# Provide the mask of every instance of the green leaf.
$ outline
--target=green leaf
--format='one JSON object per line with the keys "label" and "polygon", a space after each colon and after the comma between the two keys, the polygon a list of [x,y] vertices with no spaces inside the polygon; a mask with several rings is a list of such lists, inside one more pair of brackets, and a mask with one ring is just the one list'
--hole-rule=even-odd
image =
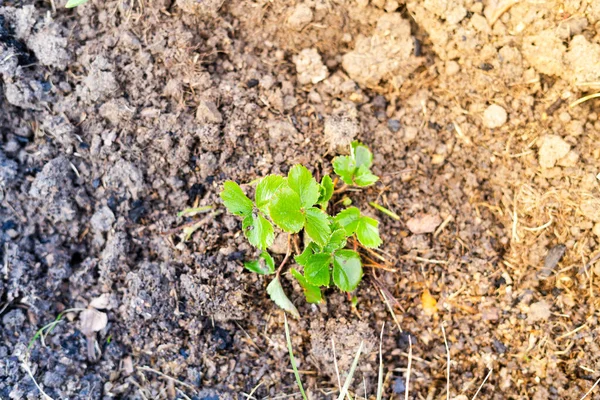
{"label": "green leaf", "polygon": [[346,241],[347,237],[346,232],[342,227],[342,229],[338,229],[332,232],[332,233],[326,246],[324,247],[323,252],[327,253],[331,253],[342,248],[346,245]]}
{"label": "green leaf", "polygon": [[332,196],[334,191],[334,187],[332,179],[329,175],[324,175],[321,181],[320,188],[320,196],[318,202],[322,207],[326,208],[328,202]]}
{"label": "green leaf", "polygon": [[261,215],[253,214],[243,219],[242,227],[245,235],[248,239],[251,245],[263,250],[272,244],[274,240],[274,230],[271,223]]}
{"label": "green leaf", "polygon": [[370,171],[369,168],[363,165],[359,167],[356,171],[354,178],[354,183],[358,186],[365,187],[373,184],[380,179]]}
{"label": "green leaf", "polygon": [[229,212],[236,215],[245,217],[251,215],[253,208],[253,203],[244,193],[238,184],[232,181],[226,181],[223,186],[224,187],[220,194],[220,196]]}
{"label": "green leaf", "polygon": [[337,214],[335,218],[334,217],[335,222],[345,229],[347,235],[350,236],[355,233],[357,228],[360,217],[360,210],[355,207],[350,207]]}
{"label": "green leaf", "polygon": [[297,309],[289,299],[283,290],[281,283],[278,276],[267,286],[267,292],[272,300],[281,308],[297,318],[301,317],[300,316]]}
{"label": "green leaf", "polygon": [[301,201],[299,195],[294,191],[285,185],[282,185],[272,199],[269,208],[270,216],[274,223],[283,230],[290,233],[297,233],[303,228],[305,221],[305,217],[301,210]]}
{"label": "green leaf", "polygon": [[303,275],[293,268],[290,269],[291,273],[296,279],[302,288],[308,303],[315,303],[315,304],[323,302],[322,295],[320,288],[317,286],[310,284]]}
{"label": "green leaf", "polygon": [[364,216],[360,218],[356,232],[357,237],[361,244],[368,248],[374,248],[379,246],[382,242],[381,237],[380,239],[378,228],[379,222],[372,218]]}
{"label": "green leaf", "polygon": [[310,242],[305,248],[302,254],[298,255],[294,257],[295,261],[300,265],[305,266],[308,262],[308,258],[312,255],[318,250],[317,246],[314,242]]}
{"label": "green leaf", "polygon": [[308,208],[305,213],[306,218],[305,229],[308,235],[315,243],[321,247],[326,245],[331,233],[327,216],[327,214],[315,207]]}
{"label": "green leaf", "polygon": [[[243,263],[245,268],[251,271],[262,275],[266,275],[273,274],[275,271],[274,261],[271,255],[268,252],[264,251],[260,254],[259,259]],[[261,264],[261,259],[263,261]]]}
{"label": "green leaf", "polygon": [[89,0],[68,0],[65,6],[65,8],[73,8],[83,4],[87,2]]}
{"label": "green leaf", "polygon": [[334,263],[333,274],[333,280],[336,286],[341,290],[347,292],[354,291],[361,280],[363,272],[360,257],[357,253],[351,250],[339,250],[334,254],[333,265]]}
{"label": "green leaf", "polygon": [[274,195],[284,182],[286,180],[282,176],[276,175],[269,175],[260,180],[256,188],[255,197],[256,204],[259,209],[264,213],[268,213],[268,207],[269,203]]}
{"label": "green leaf", "polygon": [[353,141],[351,145],[352,151],[352,155],[355,161],[355,164],[357,168],[364,166],[368,169],[372,164],[373,155],[368,148],[364,145],[357,141]]}
{"label": "green leaf", "polygon": [[312,254],[309,258],[308,256],[308,261],[304,268],[304,274],[307,280],[312,284],[318,286],[328,286],[330,281],[330,275],[331,255],[323,253]]}
{"label": "green leaf", "polygon": [[349,156],[339,156],[334,158],[333,163],[334,172],[341,177],[344,182],[348,185],[353,185],[353,177],[356,166],[355,161]]}
{"label": "green leaf", "polygon": [[291,168],[288,174],[288,186],[299,195],[301,201],[302,207],[307,208],[312,206],[318,201],[320,193],[318,184],[308,169],[301,165],[297,164]]}

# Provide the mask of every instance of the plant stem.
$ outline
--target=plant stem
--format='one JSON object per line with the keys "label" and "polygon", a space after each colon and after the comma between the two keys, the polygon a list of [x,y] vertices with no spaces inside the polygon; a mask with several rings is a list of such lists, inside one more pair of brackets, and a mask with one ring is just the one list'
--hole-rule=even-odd
{"label": "plant stem", "polygon": [[280,275],[282,270],[291,254],[291,240],[292,234],[288,234],[287,248],[287,252],[276,273],[276,277],[277,279]]}
{"label": "plant stem", "polygon": [[335,194],[341,193],[347,190],[350,186],[344,183],[341,187],[333,192]]}

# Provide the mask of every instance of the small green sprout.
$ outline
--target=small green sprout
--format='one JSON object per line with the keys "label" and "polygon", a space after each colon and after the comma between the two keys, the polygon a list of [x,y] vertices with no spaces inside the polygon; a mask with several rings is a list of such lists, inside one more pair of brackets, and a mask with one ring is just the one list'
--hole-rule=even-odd
{"label": "small green sprout", "polygon": [[[326,174],[319,184],[309,170],[301,165],[294,165],[289,171],[287,176],[272,175],[253,181],[255,185],[254,201],[248,197],[237,183],[226,180],[220,195],[229,212],[242,218],[242,231],[250,244],[262,251],[258,259],[244,263],[245,269],[263,275],[276,275],[266,289],[272,300],[280,307],[295,316],[299,316],[297,309],[284,292],[280,277],[282,269],[290,255],[290,237],[304,230],[306,240],[303,252],[294,257],[297,264],[303,267],[303,273],[293,268],[289,271],[303,289],[307,302],[320,303],[324,301],[320,288],[334,285],[344,292],[354,292],[363,277],[363,271],[360,254],[355,250],[359,242],[364,248],[376,248],[382,243],[378,229],[379,221],[363,215],[357,207],[349,207],[332,216],[327,213],[328,204],[335,192],[334,181]],[[374,183],[379,179],[368,170],[372,163],[372,155],[367,147],[357,142],[352,142],[351,156],[337,157],[333,160],[335,170],[347,184],[366,186]],[[267,250],[273,243],[276,228],[288,234],[288,253],[277,270],[273,259]],[[346,248],[349,238],[354,238],[354,249]],[[345,166],[345,171],[335,168],[336,164]]]}
{"label": "small green sprout", "polygon": [[84,4],[89,0],[68,0],[65,6],[65,8],[73,8]]}
{"label": "small green sprout", "polygon": [[350,154],[349,156],[338,156],[333,161],[333,167],[336,174],[338,174],[347,185],[353,185],[363,187],[371,185],[378,181],[378,177],[371,172],[370,168],[372,164],[373,156],[369,149],[358,141],[353,141],[351,145]]}

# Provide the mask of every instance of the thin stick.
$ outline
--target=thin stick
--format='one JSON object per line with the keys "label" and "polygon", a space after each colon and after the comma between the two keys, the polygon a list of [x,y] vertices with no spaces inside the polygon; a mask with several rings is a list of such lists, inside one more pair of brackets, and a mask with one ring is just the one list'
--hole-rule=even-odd
{"label": "thin stick", "polygon": [[159,371],[154,369],[147,366],[137,366],[137,369],[143,371],[152,372],[170,380],[183,386],[193,391],[194,392],[196,392],[196,389],[191,385],[181,381],[177,379],[167,375]]}
{"label": "thin stick", "polygon": [[40,392],[45,400],[54,400],[50,396],[46,394],[43,390],[38,384],[35,379],[32,372],[31,371],[29,366],[28,366],[25,362],[21,364],[22,367],[27,373],[33,382],[36,387]]}
{"label": "thin stick", "polygon": [[584,396],[579,400],[584,400],[594,389],[600,382],[600,377],[589,390],[589,391],[584,394]]}
{"label": "thin stick", "polygon": [[287,250],[286,254],[278,269],[276,273],[276,278],[279,278],[280,274],[288,259],[291,254],[291,234],[288,234],[287,249]]}
{"label": "thin stick", "polygon": [[379,211],[387,215],[393,219],[398,221],[399,219],[400,221],[400,216],[388,209],[374,202],[369,202],[369,206],[370,205]]}
{"label": "thin stick", "polygon": [[409,393],[410,379],[410,375],[412,364],[412,342],[410,334],[408,336],[409,341],[409,345],[408,362],[406,374],[407,374],[406,381],[405,400],[409,400]]}
{"label": "thin stick", "polygon": [[447,400],[451,399],[450,398],[450,361],[451,361],[450,357],[450,353],[446,335],[444,325],[442,321],[441,327],[443,335],[446,350],[447,354],[447,369],[446,373],[447,377],[446,386],[446,396]]}
{"label": "thin stick", "polygon": [[337,360],[334,338],[333,337],[331,338],[333,354],[334,362],[334,366],[337,378],[338,384],[338,388],[341,392],[342,387]]}
{"label": "thin stick", "polygon": [[[383,365],[382,348],[382,344],[385,325],[385,321],[382,326],[381,335],[380,335],[379,358],[379,362],[380,360],[379,367],[378,380],[377,395],[376,399],[378,400],[382,400],[383,390]],[[365,398],[367,398],[366,393],[365,394]]]}
{"label": "thin stick", "polygon": [[484,379],[484,380],[473,397],[472,400],[475,400],[477,396],[486,382],[490,376],[493,370],[494,369],[490,369],[490,370]]}
{"label": "thin stick", "polygon": [[290,360],[297,384],[300,390],[302,396],[304,400],[308,400],[303,387],[297,367],[295,358],[293,354],[293,350],[291,340],[287,318],[286,314],[284,312],[284,317],[285,329],[286,339]]}
{"label": "thin stick", "polygon": [[357,367],[360,357],[364,343],[364,342],[361,341],[360,345],[353,362],[348,375],[343,386],[339,396],[338,395],[338,400],[343,400],[347,393],[353,378],[353,376]]}
{"label": "thin stick", "polygon": [[580,98],[569,105],[570,108],[573,108],[580,104],[592,99],[600,97],[600,92],[585,96],[581,98]]}

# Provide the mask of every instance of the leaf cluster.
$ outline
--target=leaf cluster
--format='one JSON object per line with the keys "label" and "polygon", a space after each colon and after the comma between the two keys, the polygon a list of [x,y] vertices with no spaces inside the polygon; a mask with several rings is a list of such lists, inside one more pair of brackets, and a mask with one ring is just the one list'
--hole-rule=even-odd
{"label": "leaf cluster", "polygon": [[[238,184],[227,180],[220,195],[229,212],[242,218],[242,232],[251,244],[262,251],[258,259],[244,263],[246,269],[262,275],[277,274],[266,290],[277,305],[294,315],[298,315],[298,311],[284,293],[280,279],[280,271],[275,272],[275,262],[266,249],[273,244],[275,236],[275,227],[290,234],[305,233],[305,247],[303,252],[295,257],[295,261],[303,267],[303,273],[293,268],[289,271],[303,289],[308,303],[318,303],[323,301],[321,288],[333,285],[346,292],[354,291],[363,277],[362,263],[359,253],[346,247],[349,238],[353,237],[365,248],[374,248],[381,244],[377,220],[363,215],[357,207],[346,208],[335,215],[326,214],[327,206],[334,193],[334,182],[328,174],[318,183],[307,168],[299,164],[293,166],[286,176],[268,175],[253,182],[256,186],[253,200],[249,198]],[[335,157],[334,168],[347,185],[366,186],[376,182],[378,178],[371,173],[372,155],[367,147],[357,142],[353,142],[350,156]]]}

